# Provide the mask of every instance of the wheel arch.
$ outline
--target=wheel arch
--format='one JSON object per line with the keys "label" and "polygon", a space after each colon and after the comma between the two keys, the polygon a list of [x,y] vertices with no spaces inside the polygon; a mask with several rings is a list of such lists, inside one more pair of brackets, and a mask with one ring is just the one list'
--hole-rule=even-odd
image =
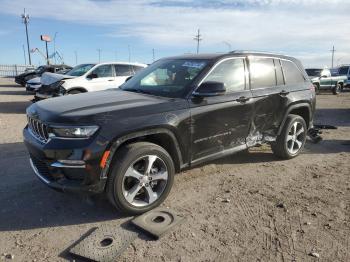
{"label": "wheel arch", "polygon": [[102,170],[101,177],[106,178],[108,174],[111,163],[117,151],[123,146],[134,142],[141,141],[150,142],[158,145],[164,148],[169,154],[173,159],[176,172],[179,172],[184,165],[182,153],[177,139],[174,133],[170,130],[166,128],[155,128],[142,131],[137,131],[114,139],[107,148],[110,152],[105,166]]}
{"label": "wheel arch", "polygon": [[301,103],[299,104],[291,105],[287,110],[279,127],[277,135],[279,135],[281,132],[289,114],[293,114],[301,116],[305,121],[308,129],[309,128],[311,127],[312,112],[311,107],[308,103]]}
{"label": "wheel arch", "polygon": [[77,91],[84,92],[82,93],[89,92],[83,87],[73,87],[66,90],[67,93],[69,93],[69,92],[77,90]]}

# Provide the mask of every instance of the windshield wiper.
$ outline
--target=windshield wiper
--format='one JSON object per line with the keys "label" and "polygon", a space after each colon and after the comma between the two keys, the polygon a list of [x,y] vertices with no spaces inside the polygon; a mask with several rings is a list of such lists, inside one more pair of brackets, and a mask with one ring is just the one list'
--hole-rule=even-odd
{"label": "windshield wiper", "polygon": [[123,89],[121,90],[127,91],[139,93],[148,94],[152,94],[151,92],[140,89],[133,88],[129,88],[127,89]]}

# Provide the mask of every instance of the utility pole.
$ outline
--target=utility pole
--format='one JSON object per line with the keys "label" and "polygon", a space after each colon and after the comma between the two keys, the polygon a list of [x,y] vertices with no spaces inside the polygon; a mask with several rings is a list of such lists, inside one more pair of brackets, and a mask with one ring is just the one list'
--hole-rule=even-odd
{"label": "utility pole", "polygon": [[78,62],[78,56],[77,51],[74,51],[75,55],[75,63],[77,66]]}
{"label": "utility pole", "polygon": [[155,60],[155,49],[153,47],[152,52],[153,63]]}
{"label": "utility pole", "polygon": [[25,48],[23,43],[22,45],[24,57],[25,65],[27,64],[26,57]]}
{"label": "utility pole", "polygon": [[194,38],[194,40],[197,41],[197,55],[199,52],[199,45],[200,41],[204,40],[201,38],[200,30],[199,28],[197,34]]}
{"label": "utility pole", "polygon": [[27,48],[29,61],[29,65],[31,65],[31,57],[29,43],[28,30],[27,26],[29,22],[29,15],[27,14],[26,13],[24,8],[24,13],[21,15],[23,23],[25,24],[26,34],[27,44]]}
{"label": "utility pole", "polygon": [[334,49],[334,45],[332,49],[333,50],[329,50],[332,52],[332,59],[331,68],[333,68],[334,64],[334,54],[336,50]]}
{"label": "utility pole", "polygon": [[100,64],[101,58],[101,49],[100,48],[96,50],[98,51],[99,62]]}

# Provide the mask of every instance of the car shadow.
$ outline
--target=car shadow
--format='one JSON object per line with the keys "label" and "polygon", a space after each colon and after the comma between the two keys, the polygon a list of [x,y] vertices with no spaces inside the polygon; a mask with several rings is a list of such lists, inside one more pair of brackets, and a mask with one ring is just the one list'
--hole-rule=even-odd
{"label": "car shadow", "polygon": [[29,95],[33,95],[35,93],[30,93],[24,90],[8,90],[4,91],[0,91],[0,95],[25,95],[25,96]]}
{"label": "car shadow", "polygon": [[45,185],[36,177],[29,164],[28,158],[29,158],[23,143],[0,144],[0,159],[2,183],[0,185],[0,231],[24,230],[57,226],[73,225],[99,222],[118,219],[126,217],[116,211],[116,210],[103,195],[90,196],[84,195],[63,193],[52,190]]}
{"label": "car shadow", "polygon": [[15,101],[11,102],[0,102],[0,113],[9,114],[25,114],[26,112],[26,108],[32,104],[32,102],[30,101]]}

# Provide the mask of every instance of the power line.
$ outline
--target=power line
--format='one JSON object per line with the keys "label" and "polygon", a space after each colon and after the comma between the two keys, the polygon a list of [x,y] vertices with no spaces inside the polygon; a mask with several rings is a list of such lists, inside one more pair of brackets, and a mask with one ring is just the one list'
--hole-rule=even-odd
{"label": "power line", "polygon": [[203,35],[200,34],[200,30],[199,28],[197,34],[194,38],[194,40],[197,41],[197,55],[199,52],[199,45],[200,41],[204,40],[200,37]]}
{"label": "power line", "polygon": [[27,46],[28,55],[29,61],[29,65],[31,65],[31,57],[29,43],[28,30],[27,26],[29,22],[29,16],[30,15],[26,14],[26,12],[24,8],[24,12],[21,16],[22,18],[22,21],[25,25],[26,32]]}

